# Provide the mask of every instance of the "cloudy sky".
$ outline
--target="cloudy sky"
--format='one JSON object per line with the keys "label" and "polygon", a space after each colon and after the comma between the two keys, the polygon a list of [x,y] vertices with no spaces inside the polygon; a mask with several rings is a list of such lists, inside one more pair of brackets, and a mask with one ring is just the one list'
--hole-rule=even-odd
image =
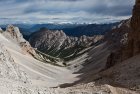
{"label": "cloudy sky", "polygon": [[13,23],[11,22],[20,23],[49,23],[53,22],[64,23],[70,22],[87,23],[101,23],[117,21],[123,19],[125,19],[131,16],[131,11],[135,0],[0,0],[0,7],[1,5],[0,12],[0,24],[5,23]]}

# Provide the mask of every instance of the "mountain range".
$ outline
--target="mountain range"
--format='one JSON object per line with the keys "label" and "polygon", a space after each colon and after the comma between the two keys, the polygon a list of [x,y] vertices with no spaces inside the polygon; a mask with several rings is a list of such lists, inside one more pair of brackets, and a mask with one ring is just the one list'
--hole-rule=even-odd
{"label": "mountain range", "polygon": [[[3,94],[140,94],[140,63],[140,28],[140,0],[136,0],[136,3],[133,9],[132,18],[124,20],[118,23],[117,25],[109,27],[110,29],[106,29],[106,30],[92,36],[83,35],[83,33],[79,38],[79,34],[75,36],[66,34],[63,30],[52,30],[44,28],[40,28],[35,32],[31,33],[27,41],[20,32],[20,28],[16,26],[10,25],[5,28],[0,29],[0,93]],[[77,32],[82,32],[82,29],[87,30],[83,25],[80,29],[74,29],[79,31]],[[99,29],[99,31],[103,29]]]}
{"label": "mountain range", "polygon": [[89,37],[84,35],[80,37],[74,37],[68,36],[61,30],[62,31],[54,30],[56,31],[49,30],[45,28],[40,29],[39,31],[35,32],[30,35],[29,41],[32,46],[33,47],[42,52],[48,54],[52,56],[61,58],[65,60],[69,60],[70,59],[75,58],[81,54],[82,54],[89,50],[91,46],[94,46],[98,41],[103,39],[103,36],[101,35],[95,35],[91,37]]}
{"label": "mountain range", "polygon": [[[28,36],[32,33],[38,31],[42,28],[45,28],[51,30],[63,30],[64,33],[69,36],[78,37],[85,35],[88,36],[99,35],[103,35],[107,32],[111,30],[112,28],[113,27],[119,24],[119,22],[115,22],[117,23],[100,24],[77,24],[73,23],[69,24],[71,23],[59,24],[15,24],[13,25],[19,27],[20,30],[24,37],[25,38],[28,40]],[[0,25],[1,28],[5,29],[7,25]]]}

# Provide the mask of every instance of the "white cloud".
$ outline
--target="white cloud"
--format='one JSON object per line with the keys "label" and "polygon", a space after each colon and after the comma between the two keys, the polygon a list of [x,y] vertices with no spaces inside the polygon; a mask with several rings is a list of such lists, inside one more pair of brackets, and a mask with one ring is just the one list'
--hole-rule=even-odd
{"label": "white cloud", "polygon": [[56,21],[74,21],[81,22],[79,21],[86,22],[99,22],[97,21],[101,22],[101,19],[104,23],[106,20],[106,19],[116,20],[123,18],[126,18],[131,15],[131,10],[135,0],[93,0],[0,0],[0,7],[1,5],[0,12],[0,18],[7,18],[14,21],[15,19],[22,22],[23,20],[26,21],[33,21],[38,22],[43,21],[41,22]]}

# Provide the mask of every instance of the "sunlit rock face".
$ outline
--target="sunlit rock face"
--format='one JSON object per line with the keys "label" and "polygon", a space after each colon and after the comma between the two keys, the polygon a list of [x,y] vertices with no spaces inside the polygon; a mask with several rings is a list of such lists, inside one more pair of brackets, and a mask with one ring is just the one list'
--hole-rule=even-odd
{"label": "sunlit rock face", "polygon": [[22,34],[20,32],[19,28],[12,25],[8,25],[10,26],[7,26],[6,31],[3,31],[3,35],[7,38],[13,42],[14,42],[21,46],[22,49],[25,54],[29,54],[35,57],[36,55],[36,53],[29,43],[29,42],[24,39]]}
{"label": "sunlit rock face", "polygon": [[39,31],[32,34],[31,35],[29,39],[29,41],[32,46],[32,47],[36,48],[40,51],[47,54],[52,56],[61,58],[67,60],[71,60],[69,59],[75,58],[75,57],[80,55],[79,52],[86,49],[87,48],[91,47],[92,46],[100,40],[104,39],[103,38],[103,35],[96,35],[92,37],[89,37],[84,35],[80,37],[74,37],[68,36],[61,30],[62,31],[54,30],[42,29],[44,28],[40,29]]}

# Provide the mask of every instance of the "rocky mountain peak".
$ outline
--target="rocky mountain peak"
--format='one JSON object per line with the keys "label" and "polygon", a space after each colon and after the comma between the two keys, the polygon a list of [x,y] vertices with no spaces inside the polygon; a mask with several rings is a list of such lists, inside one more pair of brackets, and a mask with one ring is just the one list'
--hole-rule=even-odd
{"label": "rocky mountain peak", "polygon": [[5,37],[13,42],[19,44],[17,45],[21,46],[21,48],[25,54],[27,53],[33,56],[36,56],[36,52],[35,51],[31,46],[28,41],[26,41],[23,37],[23,36],[20,32],[19,28],[15,26],[11,25],[8,25],[5,32],[4,30],[2,34],[5,36]]}
{"label": "rocky mountain peak", "polygon": [[69,58],[73,56],[76,57],[77,54],[82,50],[93,45],[95,43],[103,38],[103,36],[102,35],[89,37],[84,35],[80,37],[76,37],[68,36],[61,30],[56,30],[40,29],[40,30],[32,34],[31,35],[29,39],[30,44],[34,47],[38,49],[38,50],[43,52],[52,56],[54,56],[62,58],[67,58],[67,57]]}
{"label": "rocky mountain peak", "polygon": [[[25,41],[25,40],[20,32],[19,28],[12,25],[8,25],[5,32],[4,33],[6,36],[7,34],[7,38],[10,38],[16,42],[20,42]],[[8,36],[8,35],[9,35],[10,36]]]}
{"label": "rocky mountain peak", "polygon": [[[113,31],[109,33],[112,33],[108,36],[112,36],[112,37],[111,41],[113,39],[114,41],[112,42],[120,42],[115,45],[117,45],[115,49],[115,52],[111,53],[108,60],[109,60],[109,63],[106,64],[111,64],[111,66],[119,62],[121,62],[127,59],[139,54],[140,52],[140,26],[139,28],[140,24],[140,0],[136,0],[136,4],[134,5],[132,17],[131,17],[130,21],[126,21],[129,23],[129,27],[127,27],[127,23],[125,23],[120,26],[119,26],[118,30],[117,28],[113,30],[111,30]],[[124,45],[120,44],[121,41],[119,40],[127,40]],[[114,37],[115,35],[116,37],[116,38]],[[123,37],[120,37],[121,36]]]}
{"label": "rocky mountain peak", "polygon": [[140,53],[140,26],[139,28],[140,24],[140,0],[136,0],[136,3],[133,9],[133,15],[131,19],[131,24],[132,32],[130,32],[129,37],[130,41],[129,39],[129,45],[133,46],[132,47],[132,51],[131,49],[132,52],[130,52],[134,55],[136,55]]}
{"label": "rocky mountain peak", "polygon": [[133,9],[133,15],[131,21],[131,26],[134,32],[135,31],[140,30],[139,28],[140,22],[140,0],[136,0],[136,3]]}

